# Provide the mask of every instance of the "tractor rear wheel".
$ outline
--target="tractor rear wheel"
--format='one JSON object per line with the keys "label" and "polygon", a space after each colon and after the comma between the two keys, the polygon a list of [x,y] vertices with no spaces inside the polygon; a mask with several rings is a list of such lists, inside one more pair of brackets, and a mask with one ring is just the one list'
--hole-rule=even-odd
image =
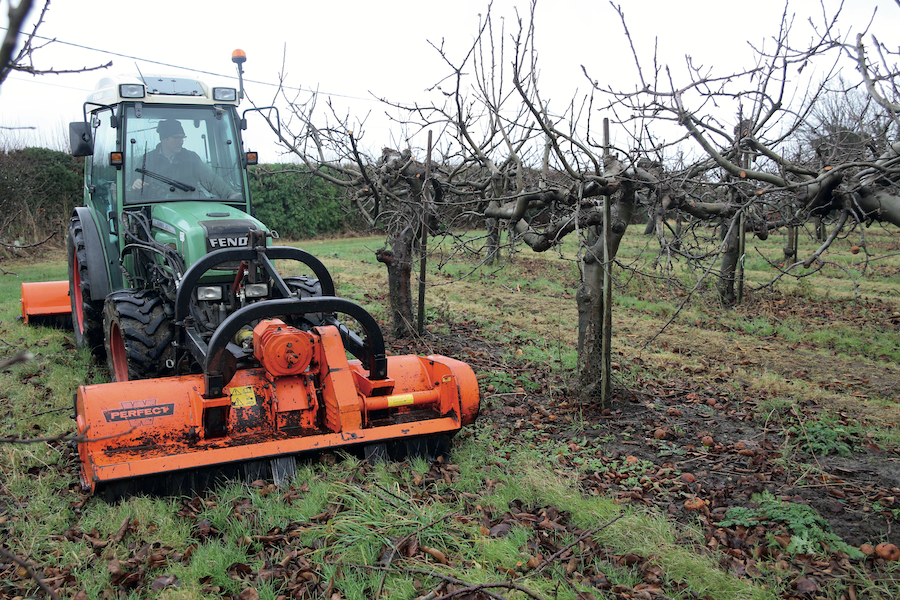
{"label": "tractor rear wheel", "polygon": [[164,300],[155,292],[148,290],[126,290],[114,293],[107,297],[104,309],[103,321],[108,365],[113,381],[135,380],[169,376],[174,373],[174,348],[173,344],[174,330],[170,318],[166,313]]}
{"label": "tractor rear wheel", "polygon": [[102,359],[104,351],[103,328],[102,324],[103,302],[91,300],[91,282],[87,266],[87,256],[83,228],[79,218],[73,217],[70,222],[67,240],[69,291],[71,303],[72,322],[77,349],[88,348],[94,356]]}

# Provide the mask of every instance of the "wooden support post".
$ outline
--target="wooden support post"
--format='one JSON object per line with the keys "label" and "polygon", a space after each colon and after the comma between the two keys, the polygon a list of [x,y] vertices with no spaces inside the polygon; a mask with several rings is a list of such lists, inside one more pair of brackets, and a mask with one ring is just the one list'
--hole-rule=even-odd
{"label": "wooden support post", "polygon": [[430,189],[431,184],[430,180],[431,172],[430,168],[432,151],[432,131],[429,129],[427,141],[427,153],[423,191],[422,221],[421,226],[420,255],[419,296],[417,320],[418,318],[417,329],[420,336],[424,334],[424,324],[426,279],[427,251],[428,225],[428,216],[431,196]]}
{"label": "wooden support post", "polygon": [[746,225],[745,214],[742,210],[739,220],[739,240],[738,261],[736,267],[736,303],[741,305],[743,298],[744,276],[744,271],[746,235]]}
{"label": "wooden support post", "polygon": [[[611,259],[610,251],[611,233],[612,235],[610,196],[606,195],[604,199],[603,232],[603,288],[602,292],[603,300],[603,322],[601,348],[603,364],[601,378],[601,406],[606,407],[611,406],[611,344],[612,310]],[[604,158],[609,156],[609,119],[605,117],[603,122],[604,146]]]}

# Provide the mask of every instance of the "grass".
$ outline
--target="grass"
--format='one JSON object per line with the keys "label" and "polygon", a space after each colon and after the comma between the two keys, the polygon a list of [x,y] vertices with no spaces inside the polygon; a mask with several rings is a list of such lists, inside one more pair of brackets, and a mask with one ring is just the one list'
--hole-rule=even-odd
{"label": "grass", "polygon": [[[273,599],[284,593],[280,579],[260,576],[285,561],[298,577],[303,573],[346,598],[368,598],[379,588],[390,598],[415,598],[438,586],[439,579],[411,571],[416,569],[479,584],[510,579],[545,597],[575,598],[582,590],[600,594],[587,580],[573,580],[548,569],[533,574],[526,566],[539,543],[534,529],[516,520],[503,536],[481,530],[482,515],[555,507],[573,530],[595,531],[577,569],[604,573],[611,584],[635,585],[643,575],[603,557],[631,553],[653,557],[664,572],[663,594],[686,599],[685,589],[715,598],[771,598],[787,584],[773,581],[768,590],[727,573],[712,555],[697,550],[703,535],[648,510],[616,504],[610,498],[582,494],[577,484],[582,473],[611,467],[640,481],[647,465],[609,463],[600,444],[547,444],[484,419],[457,437],[451,472],[417,461],[368,467],[349,457],[302,466],[287,492],[232,484],[198,500],[135,498],[115,506],[81,496],[77,488],[73,450],[60,442],[0,446],[0,538],[4,547],[38,565],[66,567],[75,579],[68,591],[82,589],[92,598],[117,585],[108,563],[115,558],[133,572],[146,568],[137,586],[120,597],[211,598],[255,588],[260,598]],[[891,449],[900,446],[895,392],[867,383],[900,356],[895,329],[888,329],[899,302],[892,278],[900,258],[886,260],[864,273],[856,255],[835,257],[854,274],[856,284],[838,268],[826,268],[814,278],[778,281],[774,292],[750,292],[746,306],[723,311],[703,285],[692,303],[677,313],[686,291],[697,283],[687,271],[674,273],[683,284],[671,287],[647,278],[621,275],[615,295],[614,342],[619,386],[637,387],[647,380],[684,379],[696,386],[713,386],[737,400],[754,399],[758,418],[796,429],[794,447],[815,454],[840,452],[864,424],[877,442]],[[428,319],[435,331],[450,331],[464,322],[475,324],[480,334],[505,350],[491,357],[479,374],[484,403],[502,405],[505,394],[536,393],[540,384],[527,375],[509,374],[530,364],[547,373],[568,376],[574,370],[577,317],[574,296],[578,281],[575,247],[569,242],[547,257],[521,252],[500,268],[432,259],[428,277]],[[0,436],[54,437],[73,429],[69,416],[75,385],[109,380],[105,369],[74,349],[68,332],[29,327],[17,322],[19,282],[66,278],[65,260],[55,255],[45,260],[8,261],[3,268],[18,275],[0,275],[0,350],[7,356],[25,348],[36,356],[0,374]],[[329,266],[339,294],[359,302],[381,319],[386,317],[383,267],[373,259],[381,238],[308,241],[299,245]],[[410,536],[450,558],[447,565],[424,553],[403,560],[404,569],[388,572],[375,569],[385,550]],[[618,259],[654,272],[646,238],[635,235],[624,243]],[[764,260],[748,252],[747,289],[764,286],[773,277]],[[819,373],[799,375],[791,354],[810,353],[822,364]],[[792,407],[806,402],[824,406],[822,419],[801,422]],[[0,583],[0,597],[31,593],[21,577]],[[182,585],[151,591],[154,579],[173,574]],[[141,548],[164,557],[148,569]],[[838,425],[832,415],[847,411],[853,426]],[[571,544],[575,536],[568,530],[554,543]],[[777,258],[777,241],[759,251]],[[115,542],[116,534],[127,521],[125,539]],[[829,311],[853,317],[830,320]],[[872,232],[869,247],[882,241]],[[450,248],[434,246],[447,257]],[[879,583],[869,582],[874,597]]]}

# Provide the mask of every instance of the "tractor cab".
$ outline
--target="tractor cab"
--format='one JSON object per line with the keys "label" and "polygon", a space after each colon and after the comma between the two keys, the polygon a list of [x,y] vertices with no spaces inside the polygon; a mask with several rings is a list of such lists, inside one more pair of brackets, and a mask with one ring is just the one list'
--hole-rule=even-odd
{"label": "tractor cab", "polygon": [[[170,77],[119,76],[102,79],[84,104],[85,120],[69,125],[73,155],[85,157],[86,202],[81,220],[94,222],[104,257],[97,262],[106,266],[109,292],[135,284],[124,280],[116,261],[129,262],[134,241],[127,231],[137,223],[145,223],[146,235],[173,248],[188,267],[215,246],[209,244],[228,233],[228,239],[247,239],[247,231],[266,229],[253,218],[246,167],[256,163],[256,153],[244,153],[240,134],[243,121],[238,116],[239,91],[235,88],[212,87],[199,80]],[[139,264],[124,265],[129,272],[141,269]]]}
{"label": "tractor cab", "polygon": [[255,153],[243,154],[239,130],[241,123],[237,116],[238,92],[233,88],[210,87],[198,80],[160,77],[116,77],[102,79],[84,106],[86,120],[69,125],[73,155],[88,157],[88,184],[97,205],[131,205],[182,199],[213,199],[245,206],[247,202],[245,167],[255,163]]}
{"label": "tractor cab", "polygon": [[124,189],[123,200],[125,205],[187,199],[201,200],[238,201],[243,204],[245,196],[242,158],[234,120],[234,112],[215,106],[186,106],[178,105],[138,106],[128,103],[121,112],[124,118]]}

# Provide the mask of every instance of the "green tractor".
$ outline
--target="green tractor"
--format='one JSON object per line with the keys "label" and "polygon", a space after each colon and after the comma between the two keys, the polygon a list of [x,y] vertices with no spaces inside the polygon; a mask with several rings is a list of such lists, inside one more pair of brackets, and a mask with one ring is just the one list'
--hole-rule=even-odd
{"label": "green tractor", "polygon": [[[219,263],[197,276],[186,307],[189,313],[175,317],[177,293],[189,268],[214,250],[251,250],[278,236],[253,216],[246,166],[256,164],[256,153],[242,151],[241,131],[247,123],[237,110],[242,92],[235,88],[211,87],[198,80],[155,76],[104,78],[84,105],[85,121],[69,124],[72,155],[85,157],[85,203],[75,209],[68,228],[67,247],[69,274],[67,298],[61,299],[58,281],[55,298],[47,287],[23,286],[23,312],[26,320],[39,314],[42,306],[70,308],[76,346],[107,360],[114,381],[152,378],[201,369],[178,337],[178,325],[192,320],[195,338],[208,340],[224,319],[243,306],[265,299],[322,295],[322,281],[331,282],[322,263],[302,251],[288,252],[323,277],[281,277],[273,287],[273,276],[258,268],[257,255]],[[240,66],[245,57],[239,49],[232,58]]]}
{"label": "green tractor", "polygon": [[[250,248],[250,234],[272,235],[252,214],[246,167],[255,163],[255,153],[243,153],[240,132],[246,121],[238,117],[239,91],[233,88],[212,88],[192,78],[104,78],[85,104],[86,120],[69,125],[73,155],[85,157],[85,205],[75,209],[68,231],[69,292],[76,345],[106,357],[115,381],[163,376],[176,373],[174,310],[177,289],[188,267],[212,250],[223,248]],[[235,302],[269,295],[267,290],[239,281],[240,299],[225,288],[234,281],[235,265],[224,264],[202,277],[192,302],[199,332],[212,332],[235,308]]]}

